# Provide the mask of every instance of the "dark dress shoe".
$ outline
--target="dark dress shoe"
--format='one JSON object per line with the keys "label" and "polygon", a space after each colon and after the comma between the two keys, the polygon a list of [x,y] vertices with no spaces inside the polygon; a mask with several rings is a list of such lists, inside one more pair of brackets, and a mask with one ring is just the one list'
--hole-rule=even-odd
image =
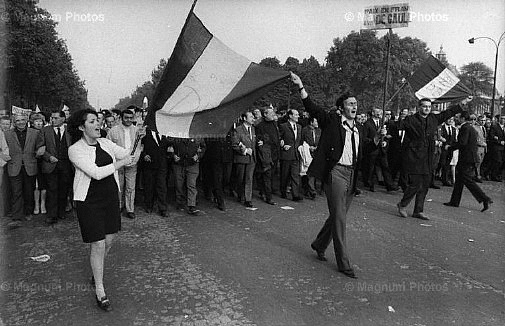
{"label": "dark dress shoe", "polygon": [[303,201],[303,198],[301,197],[294,196],[292,199],[293,201],[298,202],[299,201]]}
{"label": "dark dress shoe", "polygon": [[494,202],[490,199],[486,199],[488,200],[483,201],[483,207],[481,211],[482,212],[487,211],[485,210],[489,209],[489,205],[493,203]]}
{"label": "dark dress shoe", "polygon": [[127,212],[126,217],[127,215],[127,218],[131,219],[135,219],[136,217],[134,212]]}
{"label": "dark dress shoe", "polygon": [[356,188],[354,194],[354,196],[358,197],[359,196],[363,193],[362,192],[360,189]]}
{"label": "dark dress shoe", "polygon": [[151,214],[153,212],[153,208],[146,208],[144,209],[147,214]]}
{"label": "dark dress shoe", "polygon": [[436,189],[440,189],[442,188],[434,184],[433,184],[429,186],[431,187],[429,188]]}
{"label": "dark dress shoe", "polygon": [[197,215],[199,211],[200,210],[198,210],[193,206],[189,206],[188,209],[188,213],[191,215]]}
{"label": "dark dress shoe", "polygon": [[316,251],[317,257],[318,260],[323,261],[327,261],[327,260],[323,251],[319,251],[313,244],[311,244],[311,248],[315,251]]}
{"label": "dark dress shoe", "polygon": [[270,205],[276,205],[276,202],[275,202],[270,199],[268,200],[265,201],[265,202]]}
{"label": "dark dress shoe", "polygon": [[414,213],[412,216],[412,217],[417,218],[423,220],[429,220],[429,218],[421,212],[417,213]]}
{"label": "dark dress shoe", "polygon": [[483,183],[483,182],[482,178],[477,178],[476,176],[475,181],[475,182],[479,183]]}
{"label": "dark dress shoe", "polygon": [[375,192],[375,190],[374,186],[370,186],[369,189],[370,192]]}
{"label": "dark dress shoe", "polygon": [[443,182],[443,184],[441,185],[445,186],[452,187],[452,184],[448,182]]}
{"label": "dark dress shoe", "polygon": [[338,271],[348,277],[356,279],[358,278],[355,274],[353,270],[351,268],[350,270],[346,270]]}
{"label": "dark dress shoe", "polygon": [[97,298],[95,293],[95,296],[96,300],[99,308],[107,312],[108,312],[112,311],[112,307],[108,298],[105,296],[100,299]]}
{"label": "dark dress shoe", "polygon": [[387,188],[388,193],[389,192],[398,191],[400,188],[397,186],[391,186]]}
{"label": "dark dress shoe", "polygon": [[451,207],[459,207],[459,205],[456,205],[450,202],[445,202],[447,203],[443,203],[443,205]]}
{"label": "dark dress shoe", "polygon": [[168,211],[166,210],[160,210],[159,215],[162,217],[168,217],[169,215]]}
{"label": "dark dress shoe", "polygon": [[245,201],[244,205],[246,206],[244,207],[252,208],[254,207],[251,201]]}
{"label": "dark dress shoe", "polygon": [[226,208],[224,202],[220,203],[218,203],[217,208],[222,211],[226,211]]}
{"label": "dark dress shoe", "polygon": [[52,224],[58,223],[57,222],[57,218],[53,217],[47,217],[45,220],[46,223],[51,225]]}

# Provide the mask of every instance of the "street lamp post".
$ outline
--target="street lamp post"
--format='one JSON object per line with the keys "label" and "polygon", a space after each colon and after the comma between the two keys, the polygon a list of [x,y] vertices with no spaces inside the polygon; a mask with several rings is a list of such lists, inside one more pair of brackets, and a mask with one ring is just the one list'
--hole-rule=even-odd
{"label": "street lamp post", "polygon": [[491,117],[494,117],[495,96],[496,92],[496,80],[497,70],[498,54],[499,46],[502,40],[505,39],[505,31],[499,38],[497,43],[494,39],[493,39],[489,37],[478,37],[474,38],[474,37],[471,38],[467,41],[471,44],[474,44],[474,41],[478,39],[486,39],[491,40],[494,44],[496,48],[495,63],[494,71],[493,84],[493,90],[491,108]]}

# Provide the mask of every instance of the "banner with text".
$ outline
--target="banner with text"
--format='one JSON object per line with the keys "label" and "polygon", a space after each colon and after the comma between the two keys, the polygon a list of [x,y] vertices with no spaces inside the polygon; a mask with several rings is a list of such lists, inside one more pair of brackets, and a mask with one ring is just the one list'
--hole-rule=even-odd
{"label": "banner with text", "polygon": [[365,29],[385,29],[392,28],[407,27],[410,20],[410,9],[408,3],[400,3],[402,4],[388,5],[381,5],[373,6],[365,8],[364,13],[364,25]]}

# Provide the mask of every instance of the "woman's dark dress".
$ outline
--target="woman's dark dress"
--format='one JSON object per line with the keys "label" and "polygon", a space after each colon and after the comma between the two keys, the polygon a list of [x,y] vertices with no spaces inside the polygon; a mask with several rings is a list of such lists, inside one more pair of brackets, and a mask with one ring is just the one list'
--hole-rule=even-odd
{"label": "woman's dark dress", "polygon": [[[76,205],[77,215],[83,240],[86,243],[94,242],[105,239],[105,235],[117,233],[121,228],[121,219],[120,215],[118,187],[113,173],[103,179],[99,180],[91,179],[90,184],[85,201],[76,201]],[[95,164],[99,167],[105,166],[113,163],[112,157],[100,147],[98,143],[92,146],[96,147],[96,155]]]}

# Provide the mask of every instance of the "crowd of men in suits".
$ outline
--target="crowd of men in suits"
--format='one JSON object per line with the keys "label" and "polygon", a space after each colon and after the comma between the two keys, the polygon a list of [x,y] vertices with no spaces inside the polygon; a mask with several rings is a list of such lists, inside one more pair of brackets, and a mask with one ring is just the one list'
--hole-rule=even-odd
{"label": "crowd of men in suits", "polygon": [[[218,209],[226,211],[226,198],[233,198],[249,208],[254,207],[253,190],[257,190],[260,198],[267,204],[276,205],[273,194],[296,201],[315,198],[321,191],[320,182],[314,176],[305,174],[318,145],[321,134],[317,119],[292,108],[279,115],[272,106],[243,113],[226,137],[213,139],[188,138],[182,139],[169,138],[149,129],[140,144],[135,145],[135,137],[138,127],[142,129],[146,111],[131,105],[122,111],[116,110],[98,112],[103,127],[102,134],[120,146],[134,150],[135,159],[131,165],[123,167],[120,172],[121,203],[126,217],[135,219],[136,191],[142,189],[144,210],[149,213],[155,212],[164,217],[169,215],[168,203],[170,184],[175,188],[175,208],[194,215],[198,213],[197,189],[203,189],[204,197],[215,202]],[[23,219],[39,213],[46,213],[46,223],[52,224],[65,217],[70,209],[73,172],[68,156],[68,147],[73,143],[65,124],[69,112],[55,111],[46,116],[50,122],[35,129],[36,119],[20,115],[0,118],[0,164],[7,167],[1,174],[0,184],[10,189],[6,195],[8,212],[12,218],[12,227],[21,226]],[[399,126],[413,113],[407,109],[401,110],[397,118],[387,110],[383,119],[381,109],[374,109],[367,115],[361,114],[355,120],[363,131],[363,158],[360,170],[364,189],[374,192],[379,183],[389,192],[408,189],[405,170],[410,168],[401,163],[404,155],[405,128]],[[494,117],[471,115],[464,121],[476,131],[478,157],[472,166],[476,176],[471,178],[478,183],[484,180],[501,181],[504,169],[505,116]],[[457,147],[458,128],[452,117],[435,128],[436,132],[434,157],[428,161],[433,165],[433,174],[429,180],[431,188],[439,188],[436,182],[440,180],[443,186],[453,186],[456,180]],[[47,195],[43,208],[40,202],[42,197],[39,188]],[[459,205],[459,199],[452,198],[449,206]]]}

